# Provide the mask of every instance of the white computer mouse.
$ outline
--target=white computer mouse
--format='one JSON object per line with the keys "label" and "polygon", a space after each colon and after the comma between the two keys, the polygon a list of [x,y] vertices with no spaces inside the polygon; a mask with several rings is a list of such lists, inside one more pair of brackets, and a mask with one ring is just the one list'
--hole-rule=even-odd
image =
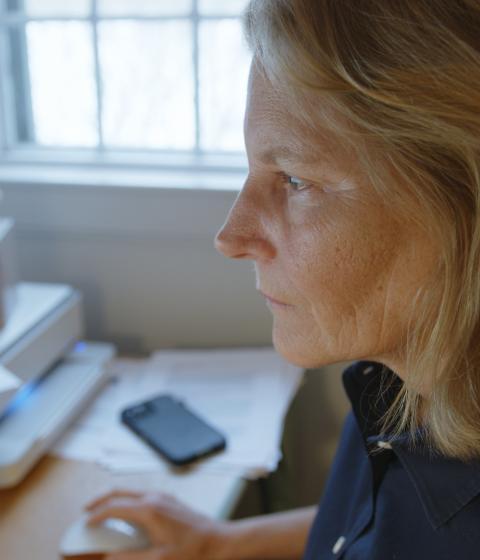
{"label": "white computer mouse", "polygon": [[60,544],[60,554],[65,557],[72,556],[78,556],[92,554],[102,554],[124,550],[136,550],[146,548],[150,546],[150,542],[146,534],[142,529],[124,521],[119,519],[108,519],[99,525],[93,526],[87,526],[88,515],[84,514],[81,518],[72,524],[66,532],[63,537]]}

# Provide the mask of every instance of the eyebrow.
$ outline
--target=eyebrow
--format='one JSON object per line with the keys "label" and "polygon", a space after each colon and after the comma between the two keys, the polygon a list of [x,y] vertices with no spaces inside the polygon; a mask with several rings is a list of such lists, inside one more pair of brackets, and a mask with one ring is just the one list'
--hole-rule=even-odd
{"label": "eyebrow", "polygon": [[259,159],[265,164],[277,164],[279,161],[311,164],[319,162],[319,157],[299,151],[283,146],[276,147],[265,150],[259,154]]}

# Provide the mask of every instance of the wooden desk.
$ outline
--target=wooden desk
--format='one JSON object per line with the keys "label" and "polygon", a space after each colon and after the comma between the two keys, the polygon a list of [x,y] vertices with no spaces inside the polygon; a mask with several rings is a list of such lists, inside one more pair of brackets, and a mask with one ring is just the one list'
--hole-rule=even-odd
{"label": "wooden desk", "polygon": [[245,480],[226,474],[190,473],[182,474],[173,478],[160,473],[122,474],[113,474],[92,463],[62,460],[46,456],[17,488],[0,491],[0,560],[55,560],[59,558],[58,548],[62,535],[69,525],[79,517],[85,504],[93,498],[114,488],[132,488],[138,490],[159,490],[171,493],[195,509],[213,517],[226,518],[231,514],[245,487]]}
{"label": "wooden desk", "polygon": [[[134,474],[123,474],[113,473],[93,463],[65,460],[48,456],[41,460],[23,481],[15,488],[0,491],[0,560],[56,560],[60,558],[58,551],[60,541],[66,529],[81,515],[84,505],[95,497],[116,488],[169,492],[191,507],[212,517],[221,518],[229,517],[246,489],[247,482],[235,475],[224,473],[211,473],[186,471],[172,476],[163,471]],[[142,364],[144,360],[122,356],[122,360]]]}

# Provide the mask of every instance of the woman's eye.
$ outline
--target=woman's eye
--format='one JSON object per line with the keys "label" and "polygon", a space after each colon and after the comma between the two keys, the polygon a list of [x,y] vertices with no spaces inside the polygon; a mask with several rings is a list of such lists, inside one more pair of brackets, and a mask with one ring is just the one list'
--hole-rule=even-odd
{"label": "woman's eye", "polygon": [[310,188],[314,186],[313,185],[302,180],[295,176],[291,176],[286,174],[283,175],[285,183],[295,192],[299,192]]}

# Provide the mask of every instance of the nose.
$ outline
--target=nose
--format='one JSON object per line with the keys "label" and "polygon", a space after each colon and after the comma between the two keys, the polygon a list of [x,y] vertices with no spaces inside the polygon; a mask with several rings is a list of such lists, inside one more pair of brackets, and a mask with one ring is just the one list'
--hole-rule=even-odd
{"label": "nose", "polygon": [[231,209],[224,224],[218,232],[215,238],[215,247],[220,253],[229,258],[241,258],[262,261],[267,261],[273,259],[276,253],[274,246],[267,236],[266,229],[262,224],[262,209],[260,201],[250,198],[245,186]]}

